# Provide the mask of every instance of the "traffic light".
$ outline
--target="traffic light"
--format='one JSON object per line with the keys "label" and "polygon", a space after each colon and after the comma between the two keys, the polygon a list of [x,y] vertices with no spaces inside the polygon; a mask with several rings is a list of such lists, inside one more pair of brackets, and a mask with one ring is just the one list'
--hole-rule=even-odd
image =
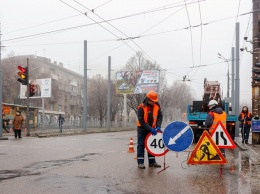
{"label": "traffic light", "polygon": [[253,80],[256,81],[260,82],[260,76],[259,78],[260,72],[260,63],[255,63],[255,67],[253,67],[253,72],[256,76],[253,77]]}
{"label": "traffic light", "polygon": [[17,79],[17,81],[18,81],[23,85],[27,85],[28,81],[28,71],[27,67],[18,66],[17,69],[18,67],[19,71],[17,74],[20,78]]}
{"label": "traffic light", "polygon": [[31,97],[35,95],[35,87],[34,89],[35,85],[33,84],[29,84],[29,97]]}

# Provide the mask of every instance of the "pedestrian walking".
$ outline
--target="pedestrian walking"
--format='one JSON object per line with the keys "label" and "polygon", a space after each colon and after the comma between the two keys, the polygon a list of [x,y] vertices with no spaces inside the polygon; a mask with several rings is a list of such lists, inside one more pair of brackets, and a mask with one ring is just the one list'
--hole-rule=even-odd
{"label": "pedestrian walking", "polygon": [[[158,102],[158,95],[155,91],[151,91],[147,93],[143,103],[140,104],[137,109],[137,115],[138,119],[137,124],[137,136],[138,140],[137,147],[137,158],[138,168],[143,169],[145,169],[144,161],[145,149],[145,138],[151,131],[152,135],[156,135],[158,130],[159,131],[161,132],[161,126],[163,118],[163,117],[160,106]],[[149,167],[161,168],[161,165],[157,164],[154,156],[149,153],[148,152],[148,157]]]}
{"label": "pedestrian walking", "polygon": [[[209,128],[209,132],[211,136],[213,132],[219,120],[226,129],[226,112],[221,108],[216,100],[211,100],[208,105],[210,111],[209,112],[205,121],[205,125]],[[224,157],[225,157],[225,150],[224,148],[220,148],[221,151]]]}
{"label": "pedestrian walking", "polygon": [[15,140],[18,136],[18,138],[22,138],[21,133],[22,126],[24,122],[24,119],[22,115],[21,116],[21,111],[17,110],[19,111],[16,111],[16,114],[14,118],[12,123],[13,127],[14,134]]}
{"label": "pedestrian walking", "polygon": [[59,130],[60,133],[62,133],[62,126],[65,120],[64,117],[61,116],[61,113],[58,118]]}
{"label": "pedestrian walking", "polygon": [[252,115],[249,111],[247,106],[244,106],[242,109],[242,110],[238,118],[238,119],[241,123],[242,142],[243,143],[248,144],[249,134],[251,126]]}
{"label": "pedestrian walking", "polygon": [[5,113],[3,107],[2,110],[2,128],[5,129],[5,130],[8,134],[9,132],[6,127],[5,122],[6,122],[4,118],[5,117]]}

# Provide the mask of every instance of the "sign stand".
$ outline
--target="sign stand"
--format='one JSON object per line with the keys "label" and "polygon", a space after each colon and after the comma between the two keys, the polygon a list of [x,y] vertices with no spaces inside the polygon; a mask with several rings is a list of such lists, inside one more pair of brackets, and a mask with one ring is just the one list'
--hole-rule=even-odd
{"label": "sign stand", "polygon": [[[167,169],[169,166],[165,167],[166,166],[165,157],[166,153],[164,156],[164,168],[160,171],[156,174],[158,174]],[[165,149],[165,148],[164,147],[164,149]]]}
{"label": "sign stand", "polygon": [[223,166],[221,163],[220,168],[220,174],[222,177]]}

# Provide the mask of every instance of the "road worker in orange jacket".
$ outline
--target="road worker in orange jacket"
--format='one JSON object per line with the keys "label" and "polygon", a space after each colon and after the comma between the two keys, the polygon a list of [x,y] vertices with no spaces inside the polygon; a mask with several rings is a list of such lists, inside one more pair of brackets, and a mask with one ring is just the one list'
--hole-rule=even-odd
{"label": "road worker in orange jacket", "polygon": [[[221,108],[216,100],[211,100],[208,105],[210,111],[209,112],[206,119],[205,124],[208,128],[209,126],[209,132],[211,136],[219,120],[222,123],[225,128],[226,128],[226,120],[227,116],[225,111]],[[222,148],[219,149],[221,150],[223,155],[225,156],[225,150]]]}
{"label": "road worker in orange jacket", "polygon": [[[145,147],[145,138],[151,131],[152,135],[156,135],[158,130],[159,131],[161,132],[161,126],[163,117],[162,114],[159,103],[158,102],[158,95],[157,93],[153,91],[149,91],[146,95],[146,96],[142,104],[139,105],[137,109],[137,115],[138,119],[137,124],[137,139],[138,137],[137,146],[137,157],[138,167],[142,169],[145,169],[144,161]],[[149,167],[161,168],[161,165],[157,164],[154,156],[149,153],[148,152],[148,157]]]}
{"label": "road worker in orange jacket", "polygon": [[242,142],[243,143],[248,144],[249,134],[251,126],[252,114],[248,111],[248,107],[246,106],[245,105],[242,109],[242,110],[238,118],[238,119],[241,123]]}

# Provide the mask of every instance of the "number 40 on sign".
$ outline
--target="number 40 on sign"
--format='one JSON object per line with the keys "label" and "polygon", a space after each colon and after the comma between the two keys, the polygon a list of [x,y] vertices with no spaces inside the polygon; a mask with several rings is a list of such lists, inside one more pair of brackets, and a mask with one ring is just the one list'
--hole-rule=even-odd
{"label": "number 40 on sign", "polygon": [[148,152],[152,155],[157,156],[161,156],[165,155],[168,151],[168,150],[165,146],[162,139],[162,134],[161,132],[157,132],[157,135],[153,136],[151,133],[147,135],[146,139],[145,140],[145,146]]}

